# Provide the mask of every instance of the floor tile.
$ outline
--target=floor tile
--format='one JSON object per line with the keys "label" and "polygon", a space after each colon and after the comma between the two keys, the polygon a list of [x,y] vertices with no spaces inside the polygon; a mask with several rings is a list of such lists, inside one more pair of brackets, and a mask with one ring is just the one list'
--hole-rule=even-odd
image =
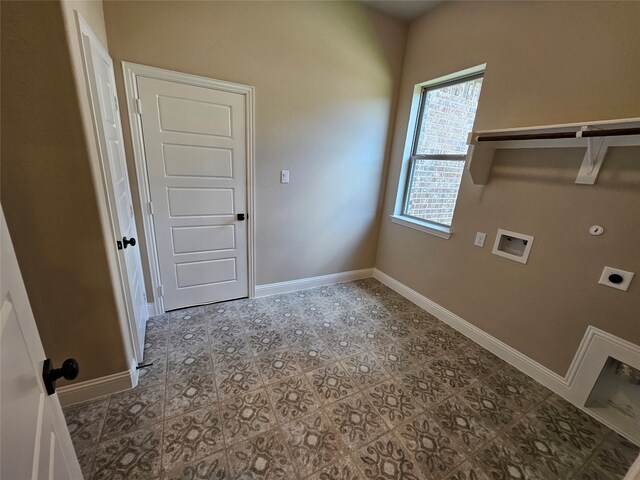
{"label": "floor tile", "polygon": [[388,380],[365,391],[368,399],[391,429],[420,413],[423,407],[409,395],[407,390],[394,380]]}
{"label": "floor tile", "polygon": [[458,464],[464,460],[465,456],[455,441],[455,437],[447,434],[430,416],[423,414],[404,424],[397,429],[396,434],[406,447],[412,454],[416,464],[426,478],[435,479],[441,478]]}
{"label": "floor tile", "polygon": [[237,318],[230,318],[224,317],[220,319],[212,320],[211,319],[208,325],[208,330],[210,343],[215,344],[225,340],[244,336],[243,335],[243,326]]}
{"label": "floor tile", "polygon": [[485,427],[480,416],[464,403],[455,398],[450,398],[432,408],[429,412],[447,434],[455,436],[458,440],[457,444],[461,445],[468,454],[478,448],[493,436],[493,432]]}
{"label": "floor tile", "polygon": [[320,407],[320,403],[316,397],[312,388],[309,384],[305,375],[299,375],[268,386],[267,391],[277,418],[281,422],[285,423],[291,420],[299,418],[311,412],[316,410]]}
{"label": "floor tile", "polygon": [[445,480],[492,480],[489,476],[474,464],[470,461],[466,461],[457,467],[452,473],[445,477]]}
{"label": "floor tile", "polygon": [[357,391],[356,386],[339,363],[334,363],[307,373],[308,378],[322,404],[327,404],[341,399]]}
{"label": "floor tile", "polygon": [[404,448],[396,437],[391,434],[386,434],[358,450],[356,455],[365,478],[375,480],[381,479],[390,480],[417,480],[421,478],[419,470],[412,460],[410,455]]}
{"label": "floor tile", "polygon": [[322,469],[318,472],[310,477],[309,480],[363,480],[364,477],[357,467],[355,462],[352,458],[347,456],[340,459],[335,463]]}
{"label": "floor tile", "polygon": [[530,459],[515,451],[511,445],[502,441],[502,439],[496,439],[490,444],[481,449],[474,457],[474,462],[492,478],[496,479],[513,480],[546,480],[547,477],[544,472],[540,470],[538,465]]}
{"label": "floor tile", "polygon": [[246,333],[250,334],[264,330],[273,329],[275,326],[274,321],[268,313],[258,311],[247,315],[241,315],[241,321],[244,326]]}
{"label": "floor tile", "polygon": [[613,433],[597,450],[591,460],[594,463],[603,471],[614,478],[619,477],[623,477],[636,459],[640,454],[640,447],[634,444],[616,433]]}
{"label": "floor tile", "polygon": [[189,372],[179,376],[172,376],[166,381],[165,414],[166,418],[177,415],[196,408],[211,404],[217,401],[217,396],[215,382],[212,370],[205,368],[191,369]]}
{"label": "floor tile", "polygon": [[255,361],[256,367],[259,371],[264,384],[271,384],[302,373],[302,369],[298,365],[292,353],[286,350],[269,353],[257,357]]}
{"label": "floor tile", "polygon": [[254,363],[250,361],[240,361],[216,366],[215,375],[218,392],[218,397],[220,401],[246,393],[262,386],[262,382]]}
{"label": "floor tile", "polygon": [[238,321],[238,310],[236,305],[232,302],[222,302],[219,303],[208,305],[204,307],[205,310],[209,316],[209,323],[214,324],[224,320],[229,321]]}
{"label": "floor tile", "polygon": [[83,450],[98,443],[101,431],[107,412],[109,398],[103,398],[94,401],[86,402],[63,408],[65,418],[74,446],[76,450]]}
{"label": "floor tile", "polygon": [[319,340],[319,338],[311,326],[304,321],[295,319],[288,324],[282,326],[282,330],[285,343],[290,346],[294,344],[307,344]]}
{"label": "floor tile", "polygon": [[590,455],[603,438],[608,432],[605,428],[590,417],[559,397],[553,396],[537,407],[532,413],[535,418],[544,424],[544,428],[551,433],[555,434],[565,449],[570,450],[572,454],[583,459]]}
{"label": "floor tile", "polygon": [[145,389],[135,389],[112,395],[109,400],[109,404],[101,436],[101,441],[125,434],[154,424],[163,420],[165,387],[150,387]]}
{"label": "floor tile", "polygon": [[305,371],[314,370],[322,366],[327,365],[336,361],[335,357],[327,346],[322,341],[319,340],[309,343],[292,344],[290,349],[298,365]]}
{"label": "floor tile", "polygon": [[516,411],[527,411],[543,401],[552,393],[543,386],[521,372],[511,367],[499,371],[487,377],[483,382],[491,387],[497,394],[504,398],[510,408]]}
{"label": "floor tile", "polygon": [[232,474],[232,478],[240,480],[273,480],[296,479],[293,463],[289,456],[284,438],[276,429],[259,435],[232,447],[227,452],[227,458]]}
{"label": "floor tile", "polygon": [[224,445],[223,434],[220,419],[216,407],[205,407],[166,421],[164,425],[163,455],[162,461],[165,468],[169,468],[174,464],[180,462],[190,462],[210,455],[223,449]]}
{"label": "floor tile", "polygon": [[279,330],[271,329],[263,329],[256,331],[247,334],[249,343],[254,355],[259,355],[265,353],[283,349],[287,347],[283,336]]}
{"label": "floor tile", "polygon": [[470,375],[468,370],[461,365],[458,361],[449,356],[445,356],[429,362],[426,367],[431,374],[439,380],[446,390],[452,393],[459,391],[463,388],[469,386],[475,379]]}
{"label": "floor tile", "polygon": [[314,412],[307,416],[284,425],[282,429],[298,472],[300,476],[308,476],[341,458],[344,447],[334,427],[323,412]]}
{"label": "floor tile", "polygon": [[141,430],[99,444],[96,450],[90,480],[120,479],[135,480],[144,480],[158,477],[161,469],[161,458],[162,426],[157,426],[153,428]]}
{"label": "floor tile", "polygon": [[387,372],[392,376],[407,372],[415,368],[415,366],[410,359],[409,355],[400,345],[393,343],[369,349],[370,351]]}
{"label": "floor tile", "polygon": [[252,352],[247,342],[244,337],[237,336],[235,337],[225,337],[217,339],[210,347],[212,357],[215,364],[231,363],[244,360],[248,357],[252,356]]}
{"label": "floor tile", "polygon": [[235,398],[221,405],[219,409],[224,432],[225,442],[228,445],[238,443],[258,434],[275,427],[276,418],[272,410],[265,389],[260,389]]}
{"label": "floor tile", "polygon": [[487,428],[496,432],[506,427],[516,419],[516,412],[509,408],[505,399],[497,394],[491,389],[482,383],[478,382],[462,392],[456,397],[463,401],[480,417]]}
{"label": "floor tile", "polygon": [[208,348],[204,346],[192,351],[186,350],[174,350],[170,352],[168,356],[167,371],[168,377],[185,375],[186,374],[193,370],[212,369],[213,366],[211,356]]}
{"label": "floor tile", "polygon": [[353,450],[354,450],[365,444],[370,442],[382,434],[387,430],[386,424],[380,416],[368,401],[363,394],[355,394],[332,404],[326,408],[328,418],[333,422],[344,443]]}
{"label": "floor tile", "polygon": [[139,384],[135,389],[64,409],[84,476],[91,479],[165,480],[169,479],[388,480],[510,480],[620,480],[640,450],[547,389],[374,279],[367,279],[255,299],[244,299],[179,310],[148,319],[144,361],[153,365],[139,371]]}
{"label": "floor tile", "polygon": [[146,355],[143,363],[148,366],[145,366],[138,369],[138,386],[143,388],[160,385],[166,382],[167,370],[167,356],[161,356],[154,358],[150,355]]}
{"label": "floor tile", "polygon": [[423,408],[427,408],[445,398],[448,394],[441,382],[432,374],[425,370],[420,369],[416,369],[403,374],[398,377],[400,383],[405,389]]}
{"label": "floor tile", "polygon": [[380,383],[388,378],[388,374],[374,359],[370,353],[364,351],[364,353],[350,357],[344,359],[340,362],[354,382],[361,388],[365,389],[376,384]]}
{"label": "floor tile", "polygon": [[178,330],[183,331],[186,329],[190,329],[197,326],[203,325],[207,323],[207,314],[204,307],[195,307],[193,308],[183,309],[172,312],[170,316],[170,328],[175,331]]}
{"label": "floor tile", "polygon": [[163,476],[163,480],[221,480],[230,478],[230,473],[227,464],[226,455],[223,450],[207,457],[192,461],[186,462],[177,462],[173,463],[168,467]]}
{"label": "floor tile", "polygon": [[581,462],[572,454],[571,450],[567,451],[554,434],[546,430],[542,423],[530,417],[525,417],[516,424],[510,427],[505,433],[504,438],[513,446],[515,451],[539,466],[551,478],[570,478]]}
{"label": "floor tile", "polygon": [[207,345],[209,340],[206,326],[201,325],[192,327],[173,330],[169,337],[168,336],[170,350],[191,350],[189,351],[198,350]]}

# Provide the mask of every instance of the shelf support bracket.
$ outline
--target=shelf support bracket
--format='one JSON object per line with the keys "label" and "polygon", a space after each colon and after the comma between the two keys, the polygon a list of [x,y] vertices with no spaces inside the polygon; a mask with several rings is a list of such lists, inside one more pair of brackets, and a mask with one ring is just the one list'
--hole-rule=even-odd
{"label": "shelf support bracket", "polygon": [[[595,184],[599,173],[607,153],[609,145],[608,137],[589,137],[587,140],[587,149],[577,176],[575,184],[593,185]],[[582,138],[582,132],[586,131],[589,127],[582,127],[580,131],[576,134],[576,138]]]}

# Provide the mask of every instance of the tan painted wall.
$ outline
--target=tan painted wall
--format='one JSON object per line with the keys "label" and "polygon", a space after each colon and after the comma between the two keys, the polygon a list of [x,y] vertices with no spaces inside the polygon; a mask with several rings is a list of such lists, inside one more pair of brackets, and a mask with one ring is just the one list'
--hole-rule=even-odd
{"label": "tan painted wall", "polygon": [[[444,240],[389,222],[396,195],[413,85],[486,62],[487,68],[477,116],[477,130],[640,116],[640,3],[636,2],[469,2],[445,2],[410,26],[376,267],[563,376],[588,325],[593,325],[640,345],[640,280],[637,276],[627,294],[595,284],[605,264],[640,273],[640,148],[612,149],[596,186],[580,186],[573,184],[584,150],[502,151],[497,155],[489,185],[474,186],[465,171],[450,240]],[[536,236],[527,266],[490,254],[497,227]],[[488,232],[484,249],[472,246],[476,231]],[[587,228],[598,223],[607,229],[602,237],[589,236]]]}
{"label": "tan painted wall", "polygon": [[[123,371],[129,367],[122,337],[98,211],[98,204],[90,167],[89,152],[80,111],[72,60],[66,36],[62,7],[59,2],[3,2],[1,3],[2,31],[1,53],[2,127],[1,149],[2,161],[1,183],[2,203],[46,354],[58,365],[66,358],[75,357],[81,366],[78,382]],[[83,2],[87,19],[99,26],[100,3]]]}
{"label": "tan painted wall", "polygon": [[[323,2],[108,2],[104,6],[110,52],[116,64],[123,60],[256,86],[256,196],[257,284],[263,284],[370,267],[374,264],[389,126],[393,106],[394,88],[399,82],[406,30],[403,24],[354,3]],[[291,170],[291,184],[279,184],[280,169]],[[130,163],[130,178],[135,179],[130,142],[126,140]],[[126,104],[119,71],[120,105]],[[124,130],[129,130],[126,112],[122,109]]]}

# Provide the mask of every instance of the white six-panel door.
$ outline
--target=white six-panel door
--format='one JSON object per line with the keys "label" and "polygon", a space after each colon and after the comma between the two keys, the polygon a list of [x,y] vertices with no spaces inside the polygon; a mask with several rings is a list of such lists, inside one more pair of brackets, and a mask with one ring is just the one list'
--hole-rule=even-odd
{"label": "white six-panel door", "polygon": [[45,356],[4,217],[2,212],[0,242],[1,246],[0,349],[0,480],[58,480],[63,479],[78,480],[83,478],[64,418],[57,394],[48,395],[42,382],[42,369]]}
{"label": "white six-panel door", "polygon": [[248,296],[247,243],[247,223],[236,216],[247,213],[245,95],[138,76],[137,85],[140,98],[143,136],[158,258],[165,310],[244,297]]}
{"label": "white six-panel door", "polygon": [[[136,360],[142,361],[145,330],[148,316],[147,311],[145,287],[137,232],[124,150],[121,125],[118,109],[113,63],[109,55],[83,24],[81,29],[87,76],[101,154],[104,169],[103,173],[109,198],[113,227],[115,235],[113,247],[118,249],[120,271],[135,348]],[[125,237],[129,241],[135,238],[136,245],[124,244]]]}

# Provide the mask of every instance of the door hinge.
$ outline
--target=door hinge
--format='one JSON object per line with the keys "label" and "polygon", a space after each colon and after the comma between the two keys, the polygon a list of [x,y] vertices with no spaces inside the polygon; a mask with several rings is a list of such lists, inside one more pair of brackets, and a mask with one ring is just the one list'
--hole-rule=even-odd
{"label": "door hinge", "polygon": [[140,99],[138,98],[134,98],[135,108],[137,114],[142,115],[142,103]]}
{"label": "door hinge", "polygon": [[149,201],[148,204],[148,213],[151,215],[153,215],[154,211],[153,213],[153,205],[151,201]]}
{"label": "door hinge", "polygon": [[164,290],[162,285],[159,285],[157,288],[158,295],[159,297],[163,297],[164,295]]}
{"label": "door hinge", "polygon": [[118,100],[116,95],[113,96],[114,110],[117,112],[119,109]]}

